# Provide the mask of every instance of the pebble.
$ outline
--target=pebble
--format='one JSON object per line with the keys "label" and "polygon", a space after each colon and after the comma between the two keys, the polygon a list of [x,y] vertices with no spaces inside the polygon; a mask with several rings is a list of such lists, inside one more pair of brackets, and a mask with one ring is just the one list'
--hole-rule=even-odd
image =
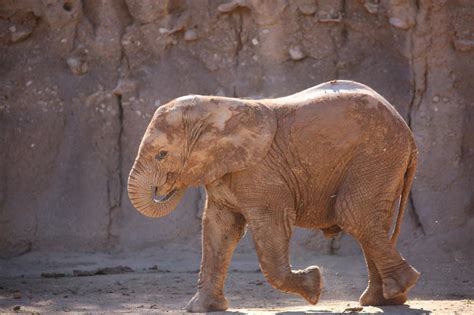
{"label": "pebble", "polygon": [[21,306],[17,305],[16,304],[13,308],[13,311],[17,311],[21,309]]}
{"label": "pebble", "polygon": [[299,46],[297,46],[289,48],[289,51],[288,51],[291,58],[293,60],[297,61],[305,58],[305,55],[302,50]]}
{"label": "pebble", "polygon": [[76,56],[72,56],[68,58],[67,59],[67,63],[71,71],[74,75],[81,75],[87,73],[88,69],[88,65],[86,61],[82,60]]}
{"label": "pebble", "polygon": [[187,30],[184,34],[184,40],[187,41],[193,41],[198,39],[198,35],[196,31],[194,30]]}
{"label": "pebble", "polygon": [[18,31],[12,32],[11,37],[11,41],[14,43],[21,41],[27,38],[32,32],[31,30],[27,29],[23,29]]}
{"label": "pebble", "polygon": [[408,22],[396,17],[391,17],[389,20],[390,24],[395,27],[406,30],[410,28],[410,26],[408,23]]}
{"label": "pebble", "polygon": [[434,96],[433,98],[433,102],[437,103],[437,101],[438,103],[440,99],[439,96]]}
{"label": "pebble", "polygon": [[311,1],[305,1],[301,2],[298,6],[299,10],[305,15],[312,15],[317,12],[317,7],[315,2],[310,0]]}
{"label": "pebble", "polygon": [[364,6],[369,13],[373,14],[377,13],[379,8],[379,4],[377,3],[373,3],[366,1],[364,4]]}
{"label": "pebble", "polygon": [[254,38],[251,40],[253,45],[255,46],[258,45],[259,42],[257,38]]}

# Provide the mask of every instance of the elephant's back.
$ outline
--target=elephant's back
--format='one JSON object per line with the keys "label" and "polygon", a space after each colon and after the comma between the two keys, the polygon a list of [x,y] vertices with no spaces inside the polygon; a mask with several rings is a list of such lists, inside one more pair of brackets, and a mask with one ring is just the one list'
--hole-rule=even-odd
{"label": "elephant's back", "polygon": [[379,94],[369,87],[361,83],[355,81],[345,80],[335,80],[326,82],[291,95],[274,99],[275,103],[303,103],[309,100],[312,100],[317,98],[328,97],[332,95],[351,94],[371,94],[377,97],[383,98]]}
{"label": "elephant's back", "polygon": [[366,85],[354,81],[342,80],[335,80],[324,83],[289,96],[273,99],[268,102],[275,110],[278,116],[286,116],[288,112],[292,112],[292,123],[294,128],[304,129],[312,126],[319,130],[324,129],[328,130],[334,128],[336,133],[340,133],[344,137],[344,130],[353,134],[371,129],[370,133],[390,125],[397,130],[410,130],[404,120],[394,107],[381,95]]}
{"label": "elephant's back", "polygon": [[350,158],[353,152],[362,150],[367,153],[372,152],[376,155],[379,150],[409,151],[413,149],[414,143],[412,133],[404,120],[391,104],[379,94],[365,85],[351,81],[332,81],[284,98],[277,99],[275,110],[278,114],[279,125],[289,132],[287,136],[293,152],[297,153],[303,164],[310,165],[320,164],[332,168]]}

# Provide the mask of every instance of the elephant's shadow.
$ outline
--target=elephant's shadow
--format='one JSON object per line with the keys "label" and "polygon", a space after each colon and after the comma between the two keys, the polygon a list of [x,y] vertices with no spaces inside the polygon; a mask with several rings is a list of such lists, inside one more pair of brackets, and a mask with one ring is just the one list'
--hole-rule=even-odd
{"label": "elephant's shadow", "polygon": [[[309,308],[303,311],[300,310],[296,311],[282,311],[268,312],[271,313],[281,315],[292,315],[313,314],[317,315],[340,314],[372,314],[376,313],[391,314],[420,314],[427,315],[433,313],[429,310],[426,310],[418,308],[413,308],[409,305],[399,305],[397,306],[378,306],[376,310],[367,310],[363,309],[359,311],[351,308],[346,309],[342,311],[335,311],[313,308],[315,309]],[[233,311],[227,311],[225,312],[217,312],[213,314],[248,314],[247,312]]]}

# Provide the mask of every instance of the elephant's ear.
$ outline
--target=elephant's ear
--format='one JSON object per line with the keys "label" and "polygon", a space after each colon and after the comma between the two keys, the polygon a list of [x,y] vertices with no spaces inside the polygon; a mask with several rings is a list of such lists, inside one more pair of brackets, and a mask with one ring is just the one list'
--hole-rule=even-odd
{"label": "elephant's ear", "polygon": [[188,114],[183,115],[186,122],[189,145],[189,155],[183,169],[182,179],[192,185],[208,184],[228,173],[245,169],[255,165],[264,158],[271,146],[276,130],[276,119],[273,112],[268,106],[253,100],[241,100],[229,98],[209,97],[199,97],[194,106],[188,110]]}

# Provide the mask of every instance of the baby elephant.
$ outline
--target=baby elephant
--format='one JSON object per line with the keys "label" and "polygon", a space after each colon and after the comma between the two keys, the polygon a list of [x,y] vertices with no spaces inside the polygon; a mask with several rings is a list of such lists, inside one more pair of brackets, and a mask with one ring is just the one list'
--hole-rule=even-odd
{"label": "baby elephant", "polygon": [[[282,291],[301,295],[311,304],[317,303],[321,292],[321,279],[319,267],[311,266],[303,270],[291,270],[288,254],[289,244],[293,226],[321,230],[328,235],[344,230],[360,242],[367,263],[369,282],[359,301],[363,305],[383,305],[404,304],[409,290],[417,281],[419,273],[403,259],[396,247],[403,215],[416,167],[417,151],[411,131],[400,115],[382,96],[363,84],[338,80],[322,84],[287,97],[256,100],[194,95],[178,98],[157,109],[144,135],[128,180],[129,198],[141,214],[151,217],[163,217],[175,209],[187,187],[205,185],[208,197],[202,224],[202,259],[197,292],[186,308],[192,312],[220,311],[229,308],[223,290],[227,271],[233,252],[248,225],[253,237],[262,271],[271,285]],[[393,234],[389,236],[392,219],[398,213]]]}

